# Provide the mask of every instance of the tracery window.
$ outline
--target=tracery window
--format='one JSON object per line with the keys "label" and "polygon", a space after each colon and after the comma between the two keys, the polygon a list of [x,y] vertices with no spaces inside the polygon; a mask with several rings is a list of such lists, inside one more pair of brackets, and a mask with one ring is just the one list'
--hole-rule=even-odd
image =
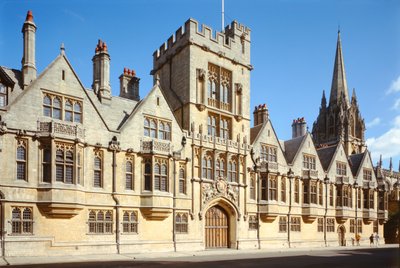
{"label": "tracery window", "polygon": [[277,176],[273,175],[269,175],[269,177],[268,184],[269,182],[268,188],[269,196],[269,200],[273,200],[277,201]]}
{"label": "tracery window", "polygon": [[225,139],[229,139],[229,127],[228,123],[229,125],[228,119],[224,118],[221,118],[220,123],[220,137]]}
{"label": "tracery window", "polygon": [[235,159],[233,159],[228,162],[228,181],[233,182],[238,182],[237,175],[237,163]]}
{"label": "tracery window", "polygon": [[133,159],[132,157],[128,157],[126,158],[125,169],[125,188],[128,190],[134,190],[134,180],[133,173],[134,175],[133,168]]}
{"label": "tracery window", "polygon": [[72,144],[56,143],[56,160],[55,158],[56,166],[56,181],[71,184],[74,182],[74,174],[73,170],[74,166],[74,147]]}
{"label": "tracery window", "polygon": [[188,213],[177,213],[175,217],[175,229],[176,233],[188,233]]}
{"label": "tracery window", "polygon": [[113,230],[113,218],[112,211],[102,210],[89,210],[89,217],[88,222],[89,230],[89,234],[111,234]]}
{"label": "tracery window", "polygon": [[33,209],[30,207],[15,207],[12,209],[11,226],[11,234],[14,235],[32,235],[33,233]]}
{"label": "tracery window", "polygon": [[94,163],[93,170],[94,174],[93,181],[93,186],[99,188],[103,187],[103,155],[102,151],[98,150],[96,152],[95,150]]}
{"label": "tracery window", "polygon": [[216,177],[224,177],[225,175],[225,163],[224,159],[220,158],[218,158],[216,162]]}
{"label": "tracery window", "polygon": [[315,156],[307,155],[303,155],[303,168],[305,169],[316,170],[316,158]]}
{"label": "tracery window", "polygon": [[179,193],[184,194],[186,194],[186,178],[185,165],[183,164],[181,164],[179,168]]}
{"label": "tracery window", "polygon": [[17,180],[27,180],[27,141],[25,140],[19,140],[17,141],[16,158],[16,162],[17,170],[16,174]]}
{"label": "tracery window", "polygon": [[123,214],[123,219],[122,223],[123,229],[123,233],[128,234],[137,234],[138,232],[138,219],[137,212],[135,211],[124,211]]}
{"label": "tracery window", "polygon": [[82,101],[70,98],[63,96],[59,96],[48,93],[45,93],[43,97],[43,114],[44,116],[66,121],[78,123],[82,123]]}
{"label": "tracery window", "polygon": [[225,139],[230,139],[231,125],[231,119],[222,116],[218,114],[209,114],[207,120],[207,132],[209,136],[216,136]]}
{"label": "tracery window", "polygon": [[212,174],[213,172],[212,164],[212,160],[211,156],[208,155],[203,157],[202,166],[202,177],[207,179],[212,180],[213,178]]}
{"label": "tracery window", "polygon": [[154,171],[154,190],[156,190],[166,192],[168,191],[168,171],[167,160],[163,159],[156,159],[155,161],[154,168],[153,173]]}
{"label": "tracery window", "polygon": [[144,120],[144,136],[164,140],[171,140],[171,123],[164,120],[153,118],[145,117]]}
{"label": "tracery window", "polygon": [[277,161],[277,147],[269,145],[262,145],[261,148],[261,160],[264,161],[276,163]]}
{"label": "tracery window", "polygon": [[208,118],[208,135],[212,136],[216,136],[217,135],[216,130],[217,129],[216,126],[216,117],[212,115],[209,115]]}

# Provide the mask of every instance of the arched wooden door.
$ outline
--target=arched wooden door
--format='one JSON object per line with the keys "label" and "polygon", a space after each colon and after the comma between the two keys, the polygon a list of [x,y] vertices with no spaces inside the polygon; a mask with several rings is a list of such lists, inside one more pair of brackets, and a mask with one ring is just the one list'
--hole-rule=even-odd
{"label": "arched wooden door", "polygon": [[345,230],[344,226],[339,226],[338,231],[339,242],[339,246],[346,246],[345,234]]}
{"label": "arched wooden door", "polygon": [[206,213],[205,218],[205,240],[206,248],[227,248],[229,244],[229,219],[227,214],[225,210],[219,206],[214,206],[209,209]]}

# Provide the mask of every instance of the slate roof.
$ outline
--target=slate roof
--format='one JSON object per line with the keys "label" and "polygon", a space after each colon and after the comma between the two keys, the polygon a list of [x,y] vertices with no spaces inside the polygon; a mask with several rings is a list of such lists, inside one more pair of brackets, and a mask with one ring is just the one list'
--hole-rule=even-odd
{"label": "slate roof", "polygon": [[0,66],[0,75],[4,78],[6,83],[14,85],[13,86],[13,88],[11,92],[9,92],[9,97],[8,104],[11,104],[13,101],[19,94],[22,90],[22,72],[19,70],[9,68],[4,66]]}
{"label": "slate roof", "polygon": [[254,144],[253,143],[257,137],[263,127],[264,124],[260,124],[250,129],[250,144]]}
{"label": "slate roof", "polygon": [[338,147],[338,145],[333,145],[335,146],[331,146],[317,149],[318,156],[324,170],[327,171],[334,155]]}
{"label": "slate roof", "polygon": [[109,105],[105,105],[99,102],[98,98],[92,90],[87,89],[86,92],[103,119],[110,130],[118,130],[123,124],[132,112],[138,103],[137,101],[132,100],[116,96],[112,96],[112,98]]}
{"label": "slate roof", "polygon": [[349,160],[351,169],[354,176],[356,176],[362,161],[366,152],[366,151],[363,153],[357,154],[353,154],[349,156]]}
{"label": "slate roof", "polygon": [[285,154],[287,161],[290,165],[293,161],[295,156],[301,145],[303,141],[307,136],[308,135],[304,135],[284,142]]}

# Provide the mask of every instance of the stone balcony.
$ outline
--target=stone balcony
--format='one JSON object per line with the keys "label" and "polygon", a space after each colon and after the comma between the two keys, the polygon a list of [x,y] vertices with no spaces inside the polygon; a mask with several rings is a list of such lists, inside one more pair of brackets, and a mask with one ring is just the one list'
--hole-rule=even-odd
{"label": "stone balcony", "polygon": [[309,169],[305,170],[302,170],[302,177],[306,179],[317,179],[318,177],[318,170],[314,170]]}
{"label": "stone balcony", "polygon": [[377,213],[375,209],[363,209],[363,213],[362,214],[364,222],[368,224],[377,219]]}
{"label": "stone balcony", "polygon": [[79,139],[83,141],[85,137],[85,132],[84,128],[80,125],[72,122],[62,121],[55,121],[37,121],[37,131],[39,135],[44,137],[51,136],[62,138],[73,139]]}
{"label": "stone balcony", "polygon": [[324,214],[324,208],[315,204],[303,204],[302,209],[302,213],[303,219],[305,222],[312,223],[317,217],[325,215]]}
{"label": "stone balcony", "polygon": [[338,222],[340,223],[344,223],[348,220],[347,219],[354,217],[355,213],[355,211],[353,208],[347,207],[336,207],[336,217]]}
{"label": "stone balcony", "polygon": [[216,99],[210,98],[208,98],[208,105],[215,108],[223,110],[230,112],[231,112],[231,104],[220,101]]}
{"label": "stone balcony", "polygon": [[141,195],[140,209],[145,218],[149,220],[163,220],[170,216],[172,212],[173,205],[173,201],[172,194],[165,192],[148,192]]}
{"label": "stone balcony", "polygon": [[386,210],[378,210],[378,215],[377,213],[378,219],[381,223],[382,224],[386,222],[387,222],[388,218],[388,211]]}
{"label": "stone balcony", "polygon": [[170,142],[168,141],[148,140],[142,140],[141,143],[141,152],[144,153],[166,154],[169,154],[170,152]]}
{"label": "stone balcony", "polygon": [[271,222],[280,214],[280,210],[281,206],[276,203],[271,203],[269,204],[265,203],[261,203],[259,206],[260,218],[265,222]]}
{"label": "stone balcony", "polygon": [[85,202],[85,193],[77,189],[77,185],[71,185],[67,189],[61,188],[63,185],[59,187],[55,186],[50,186],[46,185],[44,186],[40,186],[37,193],[38,201],[38,206],[42,213],[51,218],[71,218],[79,214],[79,213],[83,208],[82,204]]}

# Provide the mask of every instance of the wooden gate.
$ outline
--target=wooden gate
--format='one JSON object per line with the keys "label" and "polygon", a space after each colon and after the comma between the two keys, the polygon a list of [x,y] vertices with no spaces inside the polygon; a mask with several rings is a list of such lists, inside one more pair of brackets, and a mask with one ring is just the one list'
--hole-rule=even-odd
{"label": "wooden gate", "polygon": [[206,213],[205,220],[205,240],[206,248],[227,248],[229,244],[229,222],[228,216],[224,209],[218,206],[214,206],[209,209]]}

